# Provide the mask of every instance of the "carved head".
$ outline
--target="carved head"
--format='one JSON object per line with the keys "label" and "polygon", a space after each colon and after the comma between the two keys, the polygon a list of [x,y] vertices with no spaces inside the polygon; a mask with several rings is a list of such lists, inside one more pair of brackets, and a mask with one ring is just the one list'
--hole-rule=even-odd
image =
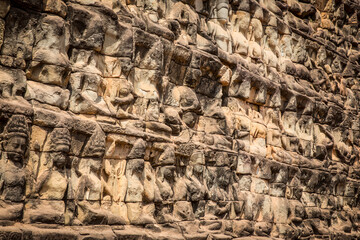
{"label": "carved head", "polygon": [[204,152],[199,150],[195,150],[190,157],[190,165],[203,164],[205,164],[205,157]]}
{"label": "carved head", "polygon": [[270,108],[269,108],[266,113],[265,120],[265,121],[269,128],[270,127],[274,127],[274,126],[278,127],[279,125],[280,120],[279,115],[279,113]]}
{"label": "carved head", "polygon": [[263,36],[263,27],[261,21],[258,19],[253,18],[250,23],[250,30],[252,31],[251,33],[252,35],[250,40],[254,41],[258,43],[260,43]]}
{"label": "carved head", "polygon": [[102,158],[105,153],[105,138],[106,138],[105,134],[100,127],[97,127],[94,131],[94,132],[89,139],[84,149],[83,155],[89,157],[97,157]]}
{"label": "carved head", "polygon": [[54,128],[49,137],[50,139],[50,150],[53,151],[58,152],[62,152],[66,153],[70,151],[70,147],[71,139],[69,130],[66,128]]}
{"label": "carved head", "polygon": [[3,141],[2,145],[5,152],[6,152],[9,159],[16,162],[21,162],[22,159],[25,153],[28,140],[28,135],[29,129],[24,116],[20,115],[13,115],[10,119],[5,127],[3,134]]}
{"label": "carved head", "polygon": [[143,159],[145,155],[146,149],[146,142],[142,139],[140,138],[135,141],[131,150],[127,157],[127,159]]}
{"label": "carved head", "polygon": [[49,135],[47,144],[49,151],[46,164],[50,162],[51,161],[52,162],[52,166],[54,166],[60,169],[64,167],[67,161],[67,154],[70,150],[71,139],[69,130],[66,128],[54,128],[50,134]]}
{"label": "carved head", "polygon": [[235,32],[241,32],[245,34],[249,31],[250,20],[251,18],[249,13],[244,11],[237,11],[232,17],[232,24],[234,27]]}
{"label": "carved head", "polygon": [[216,170],[217,178],[217,182],[219,187],[225,189],[229,186],[231,179],[232,174],[230,170],[226,168],[220,167],[219,166]]}
{"label": "carved head", "polygon": [[265,30],[265,32],[267,36],[267,42],[270,48],[276,48],[278,45],[278,33],[276,28],[271,27],[267,27]]}
{"label": "carved head", "polygon": [[127,168],[132,174],[132,175],[136,174],[137,175],[142,175],[144,171],[145,166],[144,165],[144,160],[140,159],[132,159],[134,160],[130,160],[127,164]]}
{"label": "carved head", "polygon": [[198,165],[193,166],[193,172],[199,175],[202,174],[204,170],[204,166],[202,165],[196,164]]}
{"label": "carved head", "polygon": [[193,166],[193,173],[196,174],[202,174],[203,172],[203,166],[205,163],[205,156],[203,152],[204,151],[194,151],[191,156],[189,165],[192,166]]}
{"label": "carved head", "polygon": [[122,96],[126,96],[131,93],[133,92],[133,87],[132,83],[128,81],[125,79],[121,79],[121,88],[119,90],[119,95]]}
{"label": "carved head", "polygon": [[49,155],[49,160],[52,160],[53,164],[53,166],[57,166],[56,167],[61,169],[62,168],[65,166],[67,157],[66,156],[64,153],[65,152],[50,152]]}
{"label": "carved head", "polygon": [[163,167],[162,170],[164,179],[168,181],[168,182],[172,182],[174,179],[174,175],[175,167],[173,166],[165,166],[167,167]]}
{"label": "carved head", "polygon": [[227,0],[215,0],[209,4],[213,7],[210,9],[211,18],[213,19],[217,19],[217,20],[222,22],[223,23],[227,23],[229,15],[229,1]]}
{"label": "carved head", "polygon": [[100,173],[101,168],[102,166],[102,162],[98,160],[92,159],[89,162],[90,167],[90,171],[96,174],[97,175],[101,174]]}
{"label": "carved head", "polygon": [[227,0],[218,0],[216,8],[217,10],[217,18],[222,21],[227,22],[229,15],[229,5]]}

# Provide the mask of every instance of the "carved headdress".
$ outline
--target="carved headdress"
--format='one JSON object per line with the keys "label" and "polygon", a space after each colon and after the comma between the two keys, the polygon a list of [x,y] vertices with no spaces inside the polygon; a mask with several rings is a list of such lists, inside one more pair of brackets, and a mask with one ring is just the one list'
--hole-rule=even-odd
{"label": "carved headdress", "polygon": [[229,16],[230,7],[229,2],[228,0],[214,0],[210,2],[210,18],[213,19],[225,19],[227,20]]}
{"label": "carved headdress", "polygon": [[53,151],[60,151],[67,152],[69,151],[71,139],[69,130],[66,128],[54,128],[50,135],[50,149]]}
{"label": "carved headdress", "polygon": [[23,137],[27,139],[29,135],[29,130],[28,125],[26,122],[26,118],[22,115],[13,115],[9,120],[7,124],[4,129],[4,131],[2,134],[2,138],[4,139],[8,139],[14,136]]}
{"label": "carved headdress", "polygon": [[99,126],[97,126],[85,146],[83,151],[82,156],[87,157],[103,157],[103,156],[105,152],[105,141],[106,137],[105,134]]}

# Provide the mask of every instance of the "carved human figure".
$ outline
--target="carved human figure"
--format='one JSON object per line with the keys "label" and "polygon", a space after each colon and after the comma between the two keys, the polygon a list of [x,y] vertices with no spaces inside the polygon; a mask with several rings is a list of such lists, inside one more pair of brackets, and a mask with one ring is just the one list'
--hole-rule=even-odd
{"label": "carved human figure", "polygon": [[115,115],[118,118],[133,118],[132,114],[128,113],[128,109],[133,101],[134,100],[133,91],[133,87],[130,81],[128,81],[124,78],[108,78],[106,84],[106,89],[104,95],[104,99],[108,106],[111,113]]}
{"label": "carved human figure", "polygon": [[238,66],[238,68],[234,71],[230,85],[229,91],[229,95],[232,97],[238,97],[242,98],[247,99],[250,97],[251,87],[252,81],[251,83],[251,78],[247,78],[241,77],[245,74],[247,74],[246,70],[240,66]]}
{"label": "carved human figure", "polygon": [[100,172],[102,165],[102,158],[105,152],[105,135],[99,126],[97,126],[84,148],[82,154],[83,158],[74,158],[73,162],[73,166],[76,176],[73,177],[76,181],[74,188],[75,194],[75,199],[78,209],[78,220],[85,224],[107,224],[107,213],[100,208],[100,204],[102,188],[100,177]]}
{"label": "carved human figure", "polygon": [[313,120],[311,116],[302,115],[297,122],[295,127],[296,127],[297,136],[302,139],[310,141],[313,139]]}
{"label": "carved human figure", "polygon": [[307,156],[307,157],[312,156],[313,144],[313,121],[312,116],[302,115],[299,119],[296,124],[296,128],[297,136],[299,139],[299,151],[302,155]]}
{"label": "carved human figure", "polygon": [[275,130],[280,131],[280,113],[277,111],[270,108],[268,110],[267,108],[266,114],[264,120],[264,121],[266,125],[269,130],[271,129]]}
{"label": "carved human figure", "polygon": [[[177,202],[174,204],[173,217],[166,216],[168,220],[179,219],[180,220],[194,219],[194,216],[203,216],[204,212],[204,208],[207,191],[205,181],[203,177],[204,166],[205,162],[204,155],[202,151],[195,150],[191,155],[186,167],[180,167],[175,170],[177,170],[174,176],[173,193],[173,198],[171,198]],[[197,206],[193,208],[189,203],[191,202]],[[173,169],[173,166],[167,166],[171,169]],[[181,165],[184,163],[183,161]]]}
{"label": "carved human figure", "polygon": [[298,148],[299,140],[297,137],[296,129],[297,115],[296,108],[297,110],[297,100],[295,95],[291,94],[288,98],[287,104],[281,118],[282,140],[283,148],[288,151],[297,152],[298,152]]}
{"label": "carved human figure", "polygon": [[129,160],[128,164],[127,165],[126,176],[128,180],[128,186],[125,201],[132,202],[137,202],[142,201],[142,197],[144,189],[143,188],[143,180],[144,162],[143,160],[139,160],[135,159],[133,160]]}
{"label": "carved human figure", "polygon": [[65,66],[67,65],[69,60],[67,55],[68,45],[68,32],[67,25],[64,20],[60,17],[53,15],[48,15],[41,19],[40,23],[38,24],[38,28],[36,32],[37,36],[36,37],[37,40],[34,46],[33,55],[33,60],[38,61],[42,61],[51,64],[60,63],[60,65]]}
{"label": "carved human figure", "polygon": [[154,204],[153,203],[155,199],[159,199],[159,197],[155,195],[159,193],[159,191],[156,186],[155,181],[155,174],[150,164],[150,163],[144,161],[144,159],[146,148],[146,143],[143,139],[139,139],[134,142],[133,146],[127,157],[128,159],[126,169],[126,177],[128,181],[127,191],[125,199],[126,205],[127,203],[129,221],[134,224],[145,224],[154,223],[155,221],[153,217],[154,209]]}
{"label": "carved human figure", "polygon": [[279,58],[282,63],[285,59],[291,59],[291,57],[293,52],[292,37],[293,39],[292,35],[291,35],[285,34],[287,35],[282,35],[279,40]]}
{"label": "carved human figure", "polygon": [[217,167],[216,172],[216,178],[217,176],[216,183],[217,181],[218,190],[216,194],[216,199],[221,200],[226,200],[224,201],[231,200],[232,200],[232,193],[230,187],[230,185],[232,177],[232,172],[226,167]]}
{"label": "carved human figure", "polygon": [[177,201],[179,201],[186,200],[188,195],[187,182],[187,171],[185,168],[185,172],[181,171],[177,171],[175,174],[174,179],[175,179],[173,191],[174,191],[173,199]]}
{"label": "carved human figure", "polygon": [[94,114],[98,113],[99,114],[110,115],[110,112],[105,101],[104,102],[103,96],[105,85],[102,77],[96,74],[76,72],[71,74],[70,83],[72,89],[72,93],[70,99],[69,109],[75,113]]}
{"label": "carved human figure", "polygon": [[262,57],[262,46],[261,48],[263,33],[263,28],[262,24],[260,20],[255,18],[252,18],[250,23],[249,32],[249,57],[257,59],[261,59]]}
{"label": "carved human figure", "polygon": [[68,177],[65,169],[68,157],[67,155],[70,150],[70,131],[66,128],[54,128],[48,137],[49,152],[46,155],[44,166],[37,167],[42,170],[38,175],[33,186],[33,190],[31,194],[31,198],[39,198],[37,199],[32,199],[25,205],[24,218],[26,222],[65,223],[64,212],[65,214],[65,204],[62,200],[64,199],[65,193],[68,187]]}
{"label": "carved human figure", "polygon": [[27,149],[29,129],[24,116],[20,115],[13,115],[9,120],[2,134],[1,145],[2,149],[0,163],[0,220],[15,220],[21,218],[23,207],[23,202],[25,187],[25,172],[23,169],[23,162],[25,153]]}
{"label": "carved human figure", "polygon": [[101,193],[101,181],[99,177],[100,170],[101,166],[101,161],[92,159],[81,159],[78,167],[80,175],[77,188],[75,192],[75,201],[77,202],[78,212],[78,218],[82,223],[87,224],[107,224],[107,217],[106,213],[102,211],[100,207]]}
{"label": "carved human figure", "polygon": [[302,37],[297,37],[293,45],[293,53],[291,56],[291,60],[296,63],[305,64],[306,66],[308,59],[309,61],[309,56],[307,51],[305,47],[305,39]]}
{"label": "carved human figure", "polygon": [[266,142],[265,142],[267,131],[266,125],[264,123],[262,115],[257,111],[255,110],[249,109],[249,116],[252,121],[250,127],[250,152],[256,154],[258,154],[265,157],[266,155]]}
{"label": "carved human figure", "polygon": [[[78,185],[76,191],[76,195],[78,200],[100,200],[101,190],[101,182],[99,176],[100,171],[101,167],[101,161],[96,158],[91,159],[89,158],[83,158],[79,160],[77,168],[77,172],[80,176],[78,181]],[[92,142],[87,144],[93,144]]]}
{"label": "carved human figure", "polygon": [[143,175],[144,183],[144,192],[142,201],[144,202],[151,203],[157,201],[161,201],[160,191],[156,183],[156,177],[155,172],[150,163],[148,162],[144,162],[144,177]]}
{"label": "carved human figure", "polygon": [[247,56],[248,52],[248,34],[250,22],[250,14],[246,12],[242,11],[237,11],[236,13],[232,15],[231,20],[232,29],[231,36],[232,36],[233,52],[245,56]]}
{"label": "carved human figure", "polygon": [[108,211],[108,224],[124,224],[128,223],[127,212],[127,208],[125,203],[125,199],[127,188],[127,179],[125,176],[126,164],[126,160],[114,160],[104,159],[103,164],[103,174],[101,175],[102,189],[102,203],[101,201],[102,208]]}
{"label": "carved human figure", "polygon": [[244,145],[244,148],[248,147],[246,145],[251,143],[249,142],[250,126],[250,120],[246,113],[246,111],[242,108],[240,107],[239,111],[235,112],[234,113],[235,127],[236,133],[235,133],[237,138],[243,141]]}
{"label": "carved human figure", "polygon": [[[128,212],[128,216],[131,223],[140,224],[154,223],[154,221],[151,210],[151,207],[143,206],[143,202],[150,202],[154,200],[154,190],[151,183],[156,179],[152,179],[149,168],[147,167],[145,172],[145,165],[143,159],[133,159],[128,161],[127,165],[126,176],[128,180],[128,185],[127,192],[125,200],[127,202]],[[145,179],[148,175],[149,179]],[[147,188],[145,190],[145,184]]]}
{"label": "carved human figure", "polygon": [[173,166],[163,166],[158,169],[157,174],[156,183],[159,189],[161,198],[163,200],[171,200],[173,196],[174,193],[172,188],[174,183],[174,175],[175,167]]}
{"label": "carved human figure", "polygon": [[338,211],[332,214],[331,219],[331,230],[335,232],[337,231],[346,232],[351,232],[352,227],[353,229],[353,224],[351,220],[349,212],[350,208],[349,206],[346,206],[344,210],[346,209],[348,211]]}
{"label": "carved human figure", "polygon": [[281,132],[280,113],[275,111],[272,109],[268,109],[266,113],[264,121],[268,129],[267,136],[267,157],[272,158],[277,161],[282,162],[289,162],[291,158],[282,148],[281,136],[282,136]]}
{"label": "carved human figure", "polygon": [[321,46],[318,50],[316,55],[316,59],[315,64],[319,67],[325,67],[325,66],[330,60],[327,55],[326,49],[325,46]]}
{"label": "carved human figure", "polygon": [[203,176],[205,167],[204,166],[205,162],[205,158],[203,152],[199,151],[195,151],[191,156],[189,165],[186,170],[186,175],[187,195],[187,199],[191,201],[197,201],[204,200],[206,195],[208,192],[204,177]]}
{"label": "carved human figure", "polygon": [[353,164],[353,163],[356,158],[356,154],[353,147],[353,142],[351,130],[346,129],[346,130],[335,129],[333,132],[334,141],[334,145],[332,154],[332,158],[333,160],[337,160],[348,164]]}
{"label": "carved human figure", "polygon": [[128,181],[127,193],[125,199],[126,202],[141,202],[144,190],[143,181],[144,181],[143,177],[144,167],[144,160],[140,159],[132,159],[128,161],[126,169],[126,177]]}
{"label": "carved human figure", "polygon": [[231,35],[228,27],[229,9],[230,5],[228,0],[212,0],[214,1],[209,5],[213,7],[210,10],[210,19],[207,23],[208,28],[208,32],[215,41],[219,47],[221,49],[227,52],[232,53],[232,46]]}
{"label": "carved human figure", "polygon": [[354,92],[348,88],[345,89],[345,90],[347,98],[347,99],[344,105],[346,109],[352,111],[356,111],[357,109],[357,102]]}
{"label": "carved human figure", "polygon": [[206,173],[207,185],[209,188],[209,195],[210,201],[207,202],[205,209],[205,218],[210,219],[215,218],[225,218],[229,214],[231,207],[231,202],[228,200],[233,200],[232,187],[231,189],[232,180],[232,174],[230,170],[226,167],[216,167],[216,169],[212,168],[208,168]]}
{"label": "carved human figure", "polygon": [[161,194],[160,190],[157,184],[156,183],[156,174],[154,170],[149,162],[145,162],[144,173],[144,193],[142,202],[142,215],[140,219],[142,221],[138,222],[143,224],[150,223],[155,223],[154,215],[155,211],[155,206],[154,202],[158,202],[162,199],[160,194]]}
{"label": "carved human figure", "polygon": [[112,199],[112,200],[116,202],[121,201],[122,203],[125,199],[127,187],[127,180],[125,176],[126,162],[125,160],[112,160],[119,162],[115,165],[111,164],[111,160],[105,159],[104,162],[104,166],[103,170],[107,180],[103,177],[102,176],[103,192],[103,196],[109,195]]}
{"label": "carved human figure", "polygon": [[264,48],[263,57],[265,61],[266,64],[270,67],[277,68],[278,66],[279,47],[278,46],[278,33],[276,28],[268,26],[265,30],[266,37],[264,41]]}
{"label": "carved human figure", "polygon": [[233,98],[229,98],[228,103],[228,111],[225,111],[225,115],[228,122],[229,120],[228,126],[233,128],[233,133],[235,140],[236,138],[237,145],[237,149],[242,150],[249,152],[250,144],[250,123],[251,121],[246,111],[241,105],[240,100]]}
{"label": "carved human figure", "polygon": [[192,45],[196,44],[197,40],[197,32],[196,28],[198,23],[200,22],[199,17],[196,13],[189,5],[185,4],[182,2],[176,2],[171,9],[169,14],[169,18],[172,19],[177,20],[180,24],[180,28],[179,35],[176,41],[178,43],[186,46],[188,45]]}
{"label": "carved human figure", "polygon": [[317,124],[315,125],[314,126],[314,157],[318,159],[323,160],[328,158],[331,157],[331,153],[333,148],[334,142],[334,140],[332,134],[323,125]]}
{"label": "carved human figure", "polygon": [[50,134],[49,138],[50,140],[50,151],[48,154],[45,165],[49,167],[46,170],[39,174],[35,186],[34,192],[38,194],[41,199],[50,199],[59,200],[63,199],[65,192],[67,188],[67,177],[64,169],[67,161],[67,155],[70,149],[70,133],[68,129],[64,128],[55,128]]}

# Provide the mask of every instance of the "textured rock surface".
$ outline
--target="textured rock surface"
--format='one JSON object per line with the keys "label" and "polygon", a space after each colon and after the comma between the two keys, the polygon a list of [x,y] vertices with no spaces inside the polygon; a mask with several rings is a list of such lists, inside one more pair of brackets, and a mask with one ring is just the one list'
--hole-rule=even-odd
{"label": "textured rock surface", "polygon": [[359,104],[360,98],[360,65],[359,40],[360,1],[356,0],[183,0],[0,0],[0,239],[273,239],[360,239],[360,120]]}

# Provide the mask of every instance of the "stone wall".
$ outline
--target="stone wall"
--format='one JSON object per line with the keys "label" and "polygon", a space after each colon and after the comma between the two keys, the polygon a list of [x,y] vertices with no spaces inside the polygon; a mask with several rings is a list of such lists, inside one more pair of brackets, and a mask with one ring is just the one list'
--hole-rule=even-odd
{"label": "stone wall", "polygon": [[360,8],[359,0],[183,0],[0,0],[0,139],[1,143],[0,176],[0,239],[270,239],[359,239],[360,211],[359,207],[360,171],[359,161],[360,135],[359,107],[360,93],[360,55],[358,51]]}

